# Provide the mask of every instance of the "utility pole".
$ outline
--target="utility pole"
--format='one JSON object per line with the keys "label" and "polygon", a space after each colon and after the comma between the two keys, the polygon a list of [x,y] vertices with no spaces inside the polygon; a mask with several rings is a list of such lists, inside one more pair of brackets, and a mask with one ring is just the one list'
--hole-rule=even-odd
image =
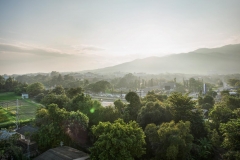
{"label": "utility pole", "polygon": [[17,126],[16,130],[18,130],[19,122],[19,111],[18,100],[17,98],[16,105],[16,128]]}

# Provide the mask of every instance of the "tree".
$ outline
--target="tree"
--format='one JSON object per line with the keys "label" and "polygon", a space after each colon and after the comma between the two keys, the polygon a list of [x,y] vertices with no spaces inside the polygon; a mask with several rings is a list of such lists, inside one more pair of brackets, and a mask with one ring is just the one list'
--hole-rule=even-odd
{"label": "tree", "polygon": [[197,147],[198,147],[198,152],[199,158],[205,160],[203,159],[208,159],[206,160],[210,159],[210,155],[211,155],[213,149],[212,147],[211,140],[210,142],[207,138],[203,137],[205,138],[201,138],[198,140],[199,144]]}
{"label": "tree", "polygon": [[58,95],[51,93],[49,94],[47,94],[43,99],[42,97],[41,103],[45,105],[46,106],[50,105],[51,104],[56,104],[60,107],[58,108],[66,108],[69,103],[70,103],[70,99],[65,95]]}
{"label": "tree", "polygon": [[17,83],[19,84],[15,87],[14,91],[17,95],[21,95],[22,93],[26,93],[27,91],[28,84],[24,83],[23,84],[21,83]]}
{"label": "tree", "polygon": [[34,83],[28,86],[27,88],[27,92],[31,98],[32,97],[33,97],[39,94],[40,92],[41,94],[44,90],[44,85],[42,83],[36,82],[38,83]]}
{"label": "tree", "polygon": [[225,100],[227,106],[232,110],[239,108],[240,108],[240,98],[229,96],[227,96]]}
{"label": "tree", "polygon": [[158,125],[165,121],[165,108],[164,108],[158,103],[148,102],[146,105],[141,108],[138,114],[137,121],[143,129],[144,128],[145,128],[147,124],[154,123]]}
{"label": "tree", "polygon": [[225,154],[225,158],[229,159],[230,160],[239,160],[240,158],[240,123],[240,118],[236,119],[234,119],[224,124],[223,122],[220,126],[220,130],[223,135],[224,138],[222,146],[229,151]]}
{"label": "tree", "polygon": [[71,143],[75,143],[77,142],[81,144],[86,142],[87,138],[86,135],[86,130],[88,126],[89,119],[86,115],[78,111],[74,112],[69,112],[64,109],[60,109],[56,104],[52,104],[47,107],[47,109],[43,108],[39,109],[36,114],[36,124],[40,127],[38,133],[35,138],[37,142],[39,147],[41,150],[45,150],[59,145],[60,141],[63,141],[65,145],[70,145]]}
{"label": "tree", "polygon": [[210,111],[209,116],[212,121],[213,119],[213,122],[216,126],[216,128],[217,130],[220,124],[221,123],[225,123],[229,121],[232,116],[232,110],[225,105],[226,104],[221,103],[219,104],[215,104],[213,109]]}
{"label": "tree", "polygon": [[18,134],[14,134],[8,139],[0,139],[0,159],[4,160],[7,159],[16,159],[20,160],[22,159],[26,159],[23,155],[21,147],[17,146],[17,142],[20,137]]}
{"label": "tree", "polygon": [[61,95],[65,94],[65,92],[64,88],[60,85],[58,86],[57,86],[50,92],[53,93],[57,95]]}
{"label": "tree", "polygon": [[[186,121],[187,122],[180,121],[176,123],[172,121],[168,123],[162,123],[159,128],[154,126],[153,124],[149,124],[153,126],[151,130],[149,130],[149,125],[146,128],[146,135],[149,140],[151,143],[155,153],[155,158],[157,159],[170,160],[183,159],[188,159],[190,154],[190,151],[192,147],[193,136],[190,133],[190,122]],[[158,129],[154,131],[154,128]]]}
{"label": "tree", "polygon": [[5,87],[4,87],[6,91],[14,91],[14,90],[18,83],[14,78],[10,77],[5,81]]}
{"label": "tree", "polygon": [[137,120],[137,118],[138,112],[141,106],[141,104],[139,96],[138,97],[137,93],[133,92],[129,92],[125,97],[125,99],[131,104],[127,105],[127,106],[124,112],[125,116],[124,114],[124,120],[127,122],[131,120]]}
{"label": "tree", "polygon": [[99,81],[93,84],[90,84],[87,88],[94,92],[99,93],[100,92],[104,92],[105,94],[105,91],[111,87],[111,84],[109,82],[105,81]]}
{"label": "tree", "polygon": [[93,133],[94,136],[96,136],[97,140],[94,144],[90,149],[91,153],[91,159],[94,160],[104,160],[111,159],[120,160],[124,159],[129,160],[134,160],[134,158],[138,158],[145,153],[145,148],[143,147],[145,144],[145,135],[143,131],[134,120],[128,123],[126,123],[121,119],[117,119],[114,123],[106,122],[100,122],[97,126],[93,126],[91,129]]}
{"label": "tree", "polygon": [[191,97],[187,97],[189,96],[187,94],[183,95],[181,93],[175,92],[174,92],[167,99],[171,106],[171,111],[173,115],[175,122],[177,122],[181,120],[185,120],[183,121],[189,120],[192,113],[192,109],[194,108],[195,102],[191,100]]}
{"label": "tree", "polygon": [[78,95],[78,94],[82,94],[83,93],[83,89],[81,87],[77,87],[75,88],[71,88],[68,90],[67,91],[67,96],[72,99],[74,97]]}
{"label": "tree", "polygon": [[100,105],[102,104],[98,101],[92,100],[90,96],[89,95],[85,95],[82,93],[83,94],[79,94],[72,99],[72,103],[69,106],[68,110],[71,111],[75,111],[79,110],[80,111],[88,116],[90,120],[89,122],[89,126],[95,125],[99,123],[100,119],[102,118],[100,112],[101,112],[101,108],[104,108]]}

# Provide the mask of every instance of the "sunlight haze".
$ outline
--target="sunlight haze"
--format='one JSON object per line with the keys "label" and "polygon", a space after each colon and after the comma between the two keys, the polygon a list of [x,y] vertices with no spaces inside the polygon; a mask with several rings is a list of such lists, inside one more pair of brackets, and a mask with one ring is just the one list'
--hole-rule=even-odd
{"label": "sunlight haze", "polygon": [[165,56],[170,54],[185,53],[193,51],[200,48],[213,48],[231,44],[236,44],[240,43],[240,1],[236,0],[210,0],[195,1],[187,0],[172,0],[168,1],[154,0],[147,1],[141,0],[125,0],[113,1],[107,0],[99,1],[95,0],[91,1],[69,1],[65,0],[57,1],[34,1],[0,0],[0,74],[21,74],[37,72],[50,72],[54,70],[62,72],[69,71],[78,71],[96,69],[111,66],[138,59],[154,56]]}

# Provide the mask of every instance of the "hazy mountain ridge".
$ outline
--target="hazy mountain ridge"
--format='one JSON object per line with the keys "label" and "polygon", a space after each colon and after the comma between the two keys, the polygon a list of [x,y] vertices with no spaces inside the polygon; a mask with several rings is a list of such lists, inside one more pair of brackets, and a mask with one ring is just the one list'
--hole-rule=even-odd
{"label": "hazy mountain ridge", "polygon": [[163,73],[167,72],[172,73],[192,73],[201,74],[216,73],[221,74],[234,73],[238,73],[240,70],[240,44],[236,44],[234,45],[229,45],[217,48],[203,48],[187,53],[175,54],[167,56],[161,57],[150,57],[142,59],[137,59],[133,61],[124,63],[114,66],[104,68],[95,70],[92,70],[92,72],[98,72],[102,73],[122,71],[125,72],[135,72],[158,73]]}

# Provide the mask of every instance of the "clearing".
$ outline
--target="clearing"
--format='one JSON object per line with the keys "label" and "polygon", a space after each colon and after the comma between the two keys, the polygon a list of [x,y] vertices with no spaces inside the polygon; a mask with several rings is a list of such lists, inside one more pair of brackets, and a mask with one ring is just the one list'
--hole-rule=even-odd
{"label": "clearing", "polygon": [[0,93],[0,128],[2,127],[6,127],[10,126],[15,125],[16,119],[17,100],[18,98],[19,114],[18,112],[19,118],[19,120],[20,124],[24,122],[28,122],[35,118],[35,114],[39,104],[34,102],[29,99],[22,99],[21,96],[19,96],[12,92],[8,92],[4,93]]}

